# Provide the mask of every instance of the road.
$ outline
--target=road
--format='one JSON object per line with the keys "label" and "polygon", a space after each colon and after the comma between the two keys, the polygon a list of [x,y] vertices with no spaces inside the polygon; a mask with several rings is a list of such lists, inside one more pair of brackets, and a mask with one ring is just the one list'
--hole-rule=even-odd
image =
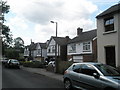
{"label": "road", "polygon": [[2,88],[30,88],[28,89],[32,88],[36,89],[37,88],[42,89],[46,88],[44,89],[51,89],[49,88],[54,89],[54,88],[57,89],[62,89],[63,87],[63,85],[62,81],[61,81],[47,77],[43,75],[37,74],[22,70],[23,69],[13,69],[3,68],[2,71]]}

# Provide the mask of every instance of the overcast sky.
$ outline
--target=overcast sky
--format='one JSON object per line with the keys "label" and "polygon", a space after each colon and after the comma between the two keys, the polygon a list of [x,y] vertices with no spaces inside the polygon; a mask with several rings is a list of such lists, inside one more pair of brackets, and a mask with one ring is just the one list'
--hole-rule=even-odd
{"label": "overcast sky", "polygon": [[10,28],[11,31],[13,35],[13,38],[20,37],[24,40],[25,44],[25,45],[29,45],[31,41],[31,38],[35,43],[38,42],[45,42],[50,39],[51,36],[55,36],[55,23],[50,23],[51,19],[52,20],[58,23],[58,36],[61,37],[69,36],[71,38],[75,37],[77,32],[77,28],[79,27],[83,28],[83,31],[87,31],[89,30],[96,29],[96,18],[95,18],[97,15],[111,6],[116,4],[120,1],[118,0],[7,0],[7,4],[10,5],[10,11],[7,15],[6,13],[6,23]]}

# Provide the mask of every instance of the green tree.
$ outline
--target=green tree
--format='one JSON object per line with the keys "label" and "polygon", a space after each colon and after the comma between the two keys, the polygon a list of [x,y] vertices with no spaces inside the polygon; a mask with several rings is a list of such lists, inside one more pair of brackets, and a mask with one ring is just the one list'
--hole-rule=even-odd
{"label": "green tree", "polygon": [[20,37],[18,37],[14,39],[14,47],[13,47],[16,53],[16,56],[19,56],[15,58],[18,59],[23,59],[24,47],[24,42],[22,38]]}
{"label": "green tree", "polygon": [[13,41],[12,37],[12,33],[11,35],[10,28],[8,26],[4,25],[3,24],[2,30],[2,34],[3,34],[2,38],[3,44],[7,46],[8,48],[12,43],[12,39]]}
{"label": "green tree", "polygon": [[6,2],[1,0],[0,3],[0,8],[1,14],[0,12],[1,18],[1,20],[4,22],[5,21],[4,14],[8,13],[10,8],[10,6],[5,4],[8,2]]}
{"label": "green tree", "polygon": [[9,12],[10,6],[6,4],[7,2],[1,0],[0,3],[0,31],[2,31],[2,36],[0,36],[0,38],[3,38],[1,39],[0,40],[2,40],[2,55],[6,55],[4,54],[8,52],[6,52],[9,47],[10,49],[10,47],[12,43],[12,35],[10,31],[10,28],[7,26],[3,24],[5,20],[4,15],[5,14],[7,14]]}
{"label": "green tree", "polygon": [[20,49],[24,48],[24,42],[22,38],[20,37],[18,37],[14,39],[14,46],[16,49]]}

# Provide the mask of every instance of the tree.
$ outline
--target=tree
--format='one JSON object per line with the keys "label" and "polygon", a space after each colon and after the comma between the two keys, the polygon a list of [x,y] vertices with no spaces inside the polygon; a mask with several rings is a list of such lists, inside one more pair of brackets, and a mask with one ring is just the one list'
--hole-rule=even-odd
{"label": "tree", "polygon": [[1,20],[4,22],[5,21],[4,16],[4,14],[9,12],[10,6],[5,4],[8,3],[1,0],[0,3],[0,10],[1,14],[0,12],[1,18]]}
{"label": "tree", "polygon": [[16,49],[20,49],[24,48],[24,42],[22,38],[20,37],[18,37],[14,39],[14,46]]}
{"label": "tree", "polygon": [[16,55],[17,56],[16,59],[23,59],[24,47],[24,42],[22,38],[20,37],[18,37],[14,39],[14,44],[13,48],[14,48]]}
{"label": "tree", "polygon": [[24,56],[23,58],[24,48],[24,42],[22,38],[20,37],[18,37],[13,40],[14,42],[13,41],[14,45],[13,46],[6,49],[5,50],[5,54],[7,58],[13,58],[19,60],[23,60]]}
{"label": "tree", "polygon": [[12,43],[12,39],[13,41],[12,37],[12,33],[11,35],[10,30],[8,26],[4,25],[2,27],[2,34],[3,34],[2,38],[4,45],[8,46],[9,47]]}
{"label": "tree", "polygon": [[[1,41],[0,42],[2,42],[2,46],[1,44],[2,48],[2,54],[4,55],[6,53],[6,49],[8,49],[12,43],[12,34],[10,32],[10,28],[7,26],[3,24],[5,20],[4,15],[5,14],[9,12],[10,6],[5,4],[8,3],[1,0],[0,3],[0,30],[1,32],[0,33],[1,37],[0,35],[0,40],[3,40]],[[1,34],[2,32],[2,36]],[[1,46],[0,48],[1,50]]]}

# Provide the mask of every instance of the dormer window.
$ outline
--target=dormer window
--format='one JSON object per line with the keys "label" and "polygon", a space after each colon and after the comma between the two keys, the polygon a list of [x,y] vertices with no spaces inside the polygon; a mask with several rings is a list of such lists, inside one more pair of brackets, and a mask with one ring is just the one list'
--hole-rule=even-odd
{"label": "dormer window", "polygon": [[114,31],[114,19],[115,18],[112,17],[104,19],[105,32]]}

